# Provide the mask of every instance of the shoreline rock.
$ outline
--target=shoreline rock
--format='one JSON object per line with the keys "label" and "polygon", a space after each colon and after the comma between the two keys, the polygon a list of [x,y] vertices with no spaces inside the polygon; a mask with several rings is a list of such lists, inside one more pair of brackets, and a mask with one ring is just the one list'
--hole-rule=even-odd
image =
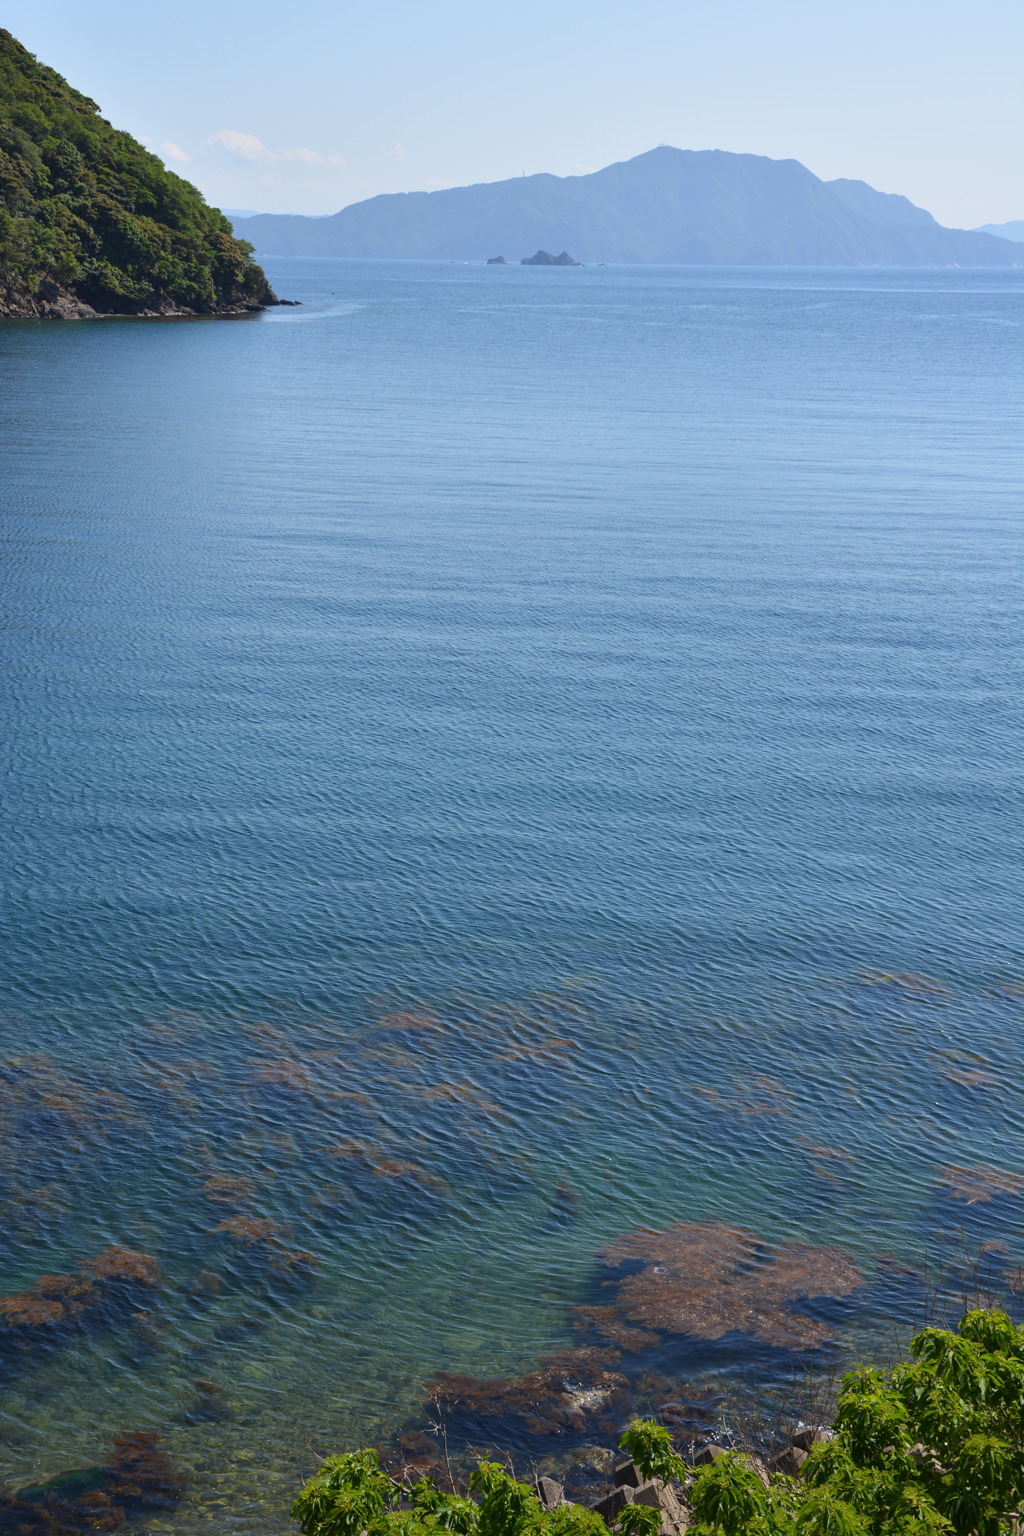
{"label": "shoreline rock", "polygon": [[132,309],[106,310],[98,309],[79,298],[70,288],[44,277],[34,290],[26,285],[12,285],[0,292],[0,320],[61,320],[230,318],[261,313],[272,307],[300,307],[302,302],[280,299],[270,291],[260,300],[226,301],[205,309],[182,306],[169,299]]}

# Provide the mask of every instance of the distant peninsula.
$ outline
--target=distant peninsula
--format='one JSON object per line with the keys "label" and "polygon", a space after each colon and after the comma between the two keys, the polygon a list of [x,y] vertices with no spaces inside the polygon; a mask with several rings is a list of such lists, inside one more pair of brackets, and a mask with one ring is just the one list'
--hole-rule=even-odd
{"label": "distant peninsula", "polygon": [[580,262],[652,263],[706,265],[897,267],[1001,267],[1024,265],[1022,246],[995,234],[948,229],[903,196],[880,192],[860,180],[822,181],[799,162],[715,150],[692,151],[663,146],[588,175],[561,177],[545,174],[429,192],[385,194],[351,205],[326,218],[261,214],[234,225],[265,256],[367,257],[488,261],[496,251],[571,251]]}
{"label": "distant peninsula", "polygon": [[167,171],[156,156],[101,117],[97,105],[32,56],[8,31],[0,33],[0,318],[85,318],[104,315],[239,315],[278,302],[261,268],[253,261],[251,245],[235,237],[229,219],[206,203],[193,185]]}

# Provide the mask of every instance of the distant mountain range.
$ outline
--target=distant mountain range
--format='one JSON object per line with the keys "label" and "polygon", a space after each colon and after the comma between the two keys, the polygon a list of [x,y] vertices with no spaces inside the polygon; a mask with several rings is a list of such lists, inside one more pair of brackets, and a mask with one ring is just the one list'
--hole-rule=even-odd
{"label": "distant mountain range", "polygon": [[1024,219],[1000,224],[988,224],[978,227],[978,232],[987,233],[1016,242],[1024,242]]}
{"label": "distant mountain range", "polygon": [[384,194],[347,207],[328,217],[262,214],[235,222],[236,234],[252,242],[260,256],[312,256],[487,260],[500,254],[515,263],[538,249],[568,250],[582,262],[847,266],[1024,266],[1020,246],[990,233],[946,229],[903,196],[878,192],[864,182],[842,179],[825,183],[796,161],[720,151],[686,151],[663,146],[591,174],[561,178],[546,174],[430,192]]}

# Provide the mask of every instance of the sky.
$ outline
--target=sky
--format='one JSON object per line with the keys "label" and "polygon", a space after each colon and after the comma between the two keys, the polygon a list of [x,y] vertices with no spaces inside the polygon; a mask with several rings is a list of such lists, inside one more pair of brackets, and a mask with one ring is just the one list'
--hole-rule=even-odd
{"label": "sky", "polygon": [[1024,7],[1014,0],[688,0],[289,0],[175,0],[159,7],[132,0],[5,0],[3,22],[30,50],[99,103],[107,119],[144,141],[219,207],[322,215],[377,193],[439,188],[539,172],[578,175],[666,143],[690,150],[715,148],[799,160],[822,178],[851,177],[905,195],[954,228],[1024,218]]}

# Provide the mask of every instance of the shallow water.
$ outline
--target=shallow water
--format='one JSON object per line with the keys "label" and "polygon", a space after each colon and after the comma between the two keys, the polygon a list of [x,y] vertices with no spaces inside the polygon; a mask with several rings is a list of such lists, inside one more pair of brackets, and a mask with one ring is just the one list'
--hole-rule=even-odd
{"label": "shallow water", "polygon": [[[989,1240],[1024,1258],[1018,730],[1019,273],[512,269],[329,261],[274,264],[275,286],[304,306],[234,323],[6,324],[0,331],[3,476],[4,952],[0,1291],[13,1292],[121,1242],[155,1255],[167,1282],[148,1318],[9,1363],[0,1387],[4,1477],[15,1486],[101,1459],[111,1432],[152,1427],[191,1480],[187,1500],[147,1529],[276,1531],[312,1454],[392,1432],[433,1370],[517,1374],[572,1336],[567,1308],[600,1295],[598,1248],[632,1227],[706,1218],[851,1250],[868,1275],[880,1252],[920,1265]],[[225,1417],[201,1418],[197,1377],[223,1387]],[[245,1220],[277,1222],[269,1247],[247,1242]],[[882,1326],[868,1308],[848,1321],[851,1342]],[[316,1257],[313,1279],[285,1257],[297,1249]]]}

